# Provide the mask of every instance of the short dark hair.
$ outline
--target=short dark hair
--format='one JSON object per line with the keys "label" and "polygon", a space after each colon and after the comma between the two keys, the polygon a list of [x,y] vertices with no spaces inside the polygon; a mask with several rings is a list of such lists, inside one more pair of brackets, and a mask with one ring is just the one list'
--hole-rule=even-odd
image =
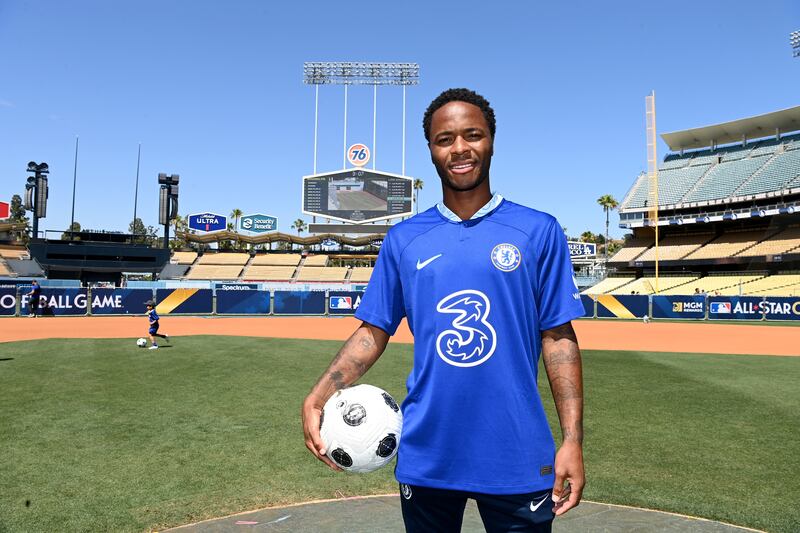
{"label": "short dark hair", "polygon": [[430,132],[432,116],[438,109],[451,102],[457,101],[464,102],[477,106],[481,111],[488,125],[493,140],[495,136],[496,124],[494,111],[487,99],[474,91],[464,88],[452,88],[444,91],[432,101],[425,112],[423,119],[423,129],[426,140],[430,143]]}

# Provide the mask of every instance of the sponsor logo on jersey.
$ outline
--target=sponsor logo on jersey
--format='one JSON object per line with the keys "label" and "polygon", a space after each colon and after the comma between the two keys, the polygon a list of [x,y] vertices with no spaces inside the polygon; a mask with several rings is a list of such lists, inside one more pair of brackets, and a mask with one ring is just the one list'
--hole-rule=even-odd
{"label": "sponsor logo on jersey", "polygon": [[495,246],[491,253],[491,259],[494,266],[498,269],[504,272],[510,272],[516,269],[519,265],[521,261],[521,254],[518,248],[512,244],[503,243]]}
{"label": "sponsor logo on jersey", "polygon": [[456,315],[451,322],[452,329],[447,329],[439,334],[436,341],[436,350],[441,359],[451,365],[459,367],[470,367],[480,365],[489,359],[495,351],[496,343],[496,333],[493,327],[487,320],[490,310],[490,301],[484,293],[476,290],[463,290],[452,293],[440,300],[436,309],[439,313]]}

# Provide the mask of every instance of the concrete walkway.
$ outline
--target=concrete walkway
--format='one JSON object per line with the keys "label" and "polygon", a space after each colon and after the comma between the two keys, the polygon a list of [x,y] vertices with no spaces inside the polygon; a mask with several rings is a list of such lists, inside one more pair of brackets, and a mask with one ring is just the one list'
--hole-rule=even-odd
{"label": "concrete walkway", "polygon": [[[179,533],[244,533],[250,531],[288,532],[363,533],[404,533],[399,496],[395,495],[345,499],[310,503],[286,507],[264,509],[179,527],[169,530]],[[644,533],[669,532],[728,533],[749,531],[753,530],[710,521],[661,512],[584,501],[576,508],[554,522],[553,532],[557,533],[578,532],[631,532]],[[483,532],[484,528],[474,502],[469,502],[464,519],[462,532]]]}

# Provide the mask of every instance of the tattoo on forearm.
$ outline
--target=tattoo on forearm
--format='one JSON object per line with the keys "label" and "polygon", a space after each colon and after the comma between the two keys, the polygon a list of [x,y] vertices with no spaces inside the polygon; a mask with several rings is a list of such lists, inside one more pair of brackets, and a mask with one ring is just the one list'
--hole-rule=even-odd
{"label": "tattoo on forearm", "polygon": [[542,357],[549,380],[554,401],[561,425],[563,440],[583,443],[583,389],[580,351],[577,343],[577,339],[571,324],[569,323],[542,332]]}
{"label": "tattoo on forearm", "polygon": [[582,399],[582,392],[569,378],[558,376],[552,379],[551,384],[554,400],[557,405],[568,400]]}
{"label": "tattoo on forearm", "polygon": [[334,384],[335,390],[340,390],[346,386],[342,373],[339,371],[333,371],[328,376],[333,384]]}
{"label": "tattoo on forearm", "polygon": [[337,353],[326,371],[318,381],[312,390],[317,389],[324,398],[348,386],[365,373],[374,361],[375,351],[377,347],[375,340],[370,332],[365,329],[359,329],[348,339]]}
{"label": "tattoo on forearm", "polygon": [[545,352],[543,355],[544,361],[546,365],[551,365],[572,364],[580,362],[580,355],[578,351],[574,350],[556,350],[551,352]]}

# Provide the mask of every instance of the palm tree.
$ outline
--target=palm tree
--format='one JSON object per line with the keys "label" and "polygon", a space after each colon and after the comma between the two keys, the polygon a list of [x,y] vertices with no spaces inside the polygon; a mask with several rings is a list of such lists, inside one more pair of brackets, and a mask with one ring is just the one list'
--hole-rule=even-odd
{"label": "palm tree", "polygon": [[[234,219],[234,223],[231,229],[230,224],[228,229],[233,231],[233,232],[238,234],[238,228],[239,230],[238,222],[243,213],[241,209],[235,207],[232,211],[230,216]],[[236,249],[240,248],[239,239],[237,235],[236,240]]]}
{"label": "palm tree", "polygon": [[415,179],[413,183],[414,194],[415,214],[418,214],[418,191],[422,190],[424,185],[424,181],[420,179]]}
{"label": "palm tree", "polygon": [[307,224],[302,219],[298,219],[296,220],[295,220],[291,227],[297,230],[298,236],[299,236],[301,232],[306,230],[307,228]]}
{"label": "palm tree", "polygon": [[608,245],[609,239],[608,235],[609,229],[609,212],[614,209],[619,205],[618,201],[610,195],[606,194],[597,199],[598,204],[603,208],[606,216],[605,231],[605,242],[604,247],[606,272],[608,265]]}
{"label": "palm tree", "polygon": [[581,241],[588,243],[592,243],[596,242],[595,236],[592,232],[587,230],[588,231],[584,231],[581,235]]}

